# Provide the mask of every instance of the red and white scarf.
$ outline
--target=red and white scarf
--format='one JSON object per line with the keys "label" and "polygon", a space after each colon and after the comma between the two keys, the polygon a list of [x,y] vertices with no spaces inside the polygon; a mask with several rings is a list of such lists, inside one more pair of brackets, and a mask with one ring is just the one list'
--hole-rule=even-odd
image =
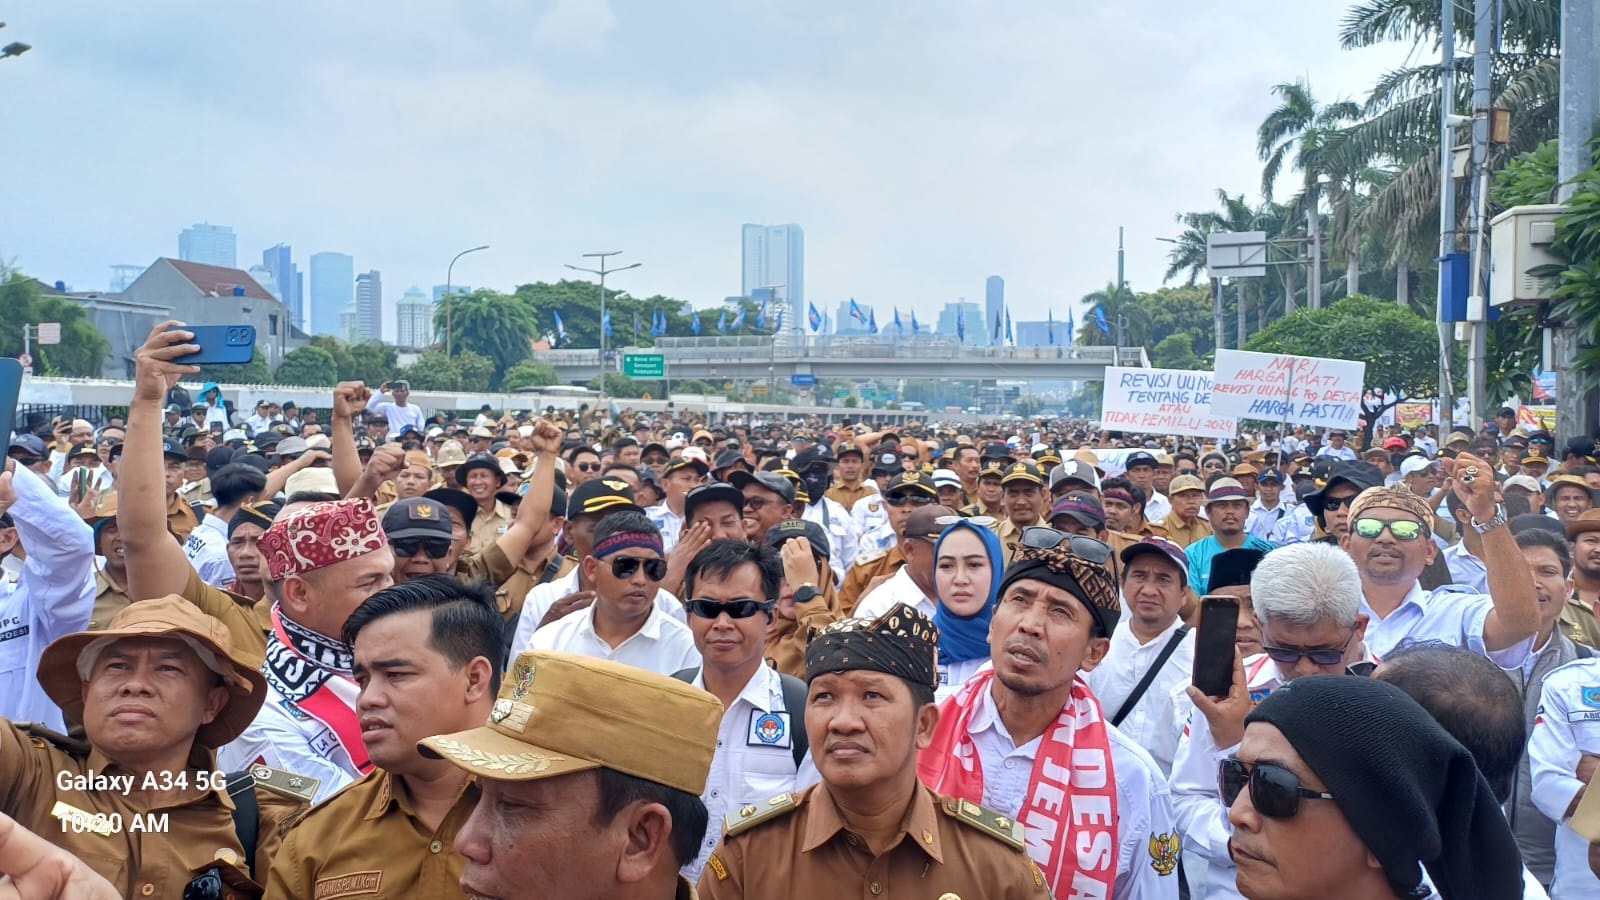
{"label": "red and white scarf", "polygon": [[372,772],[373,766],[362,738],[356,708],[359,686],[351,676],[352,662],[350,651],[344,644],[312,631],[283,616],[276,603],[270,612],[273,631],[269,636],[264,673],[269,684],[298,710],[326,726],[358,771],[364,774]]}
{"label": "red and white scarf", "polygon": [[[1039,745],[1019,819],[1023,823],[1028,853],[1041,870],[1055,897],[1111,897],[1118,866],[1118,799],[1108,732],[1100,705],[1084,681],[1075,678],[1070,697],[1057,720],[1047,728]],[[929,747],[918,754],[919,778],[936,793],[981,804],[984,796],[984,773],[970,727],[975,711],[991,689],[993,670],[988,668],[969,679],[964,688],[941,704],[939,724]]]}

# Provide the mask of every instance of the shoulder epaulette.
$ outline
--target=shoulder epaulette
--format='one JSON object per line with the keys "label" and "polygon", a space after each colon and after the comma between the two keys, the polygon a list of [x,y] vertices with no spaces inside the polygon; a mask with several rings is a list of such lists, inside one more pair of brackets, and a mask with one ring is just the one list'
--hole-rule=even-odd
{"label": "shoulder epaulette", "polygon": [[888,550],[880,549],[863,554],[858,555],[854,563],[857,567],[865,565],[869,565],[887,556]]}
{"label": "shoulder epaulette", "polygon": [[313,800],[320,785],[320,779],[298,775],[279,769],[260,764],[250,766],[250,773],[254,778],[257,785],[275,794],[309,803]]}
{"label": "shoulder epaulette", "polygon": [[759,805],[753,804],[746,805],[726,817],[726,836],[731,837],[748,830],[762,823],[773,820],[796,810],[799,805],[794,794],[786,793]]}
{"label": "shoulder epaulette", "polygon": [[52,730],[36,723],[18,723],[17,727],[31,738],[36,747],[52,746],[72,756],[87,756],[91,751],[91,746],[86,739],[72,737]]}
{"label": "shoulder epaulette", "polygon": [[1025,850],[1024,832],[1020,822],[966,800],[960,800],[953,798],[945,798],[942,807],[947,814],[959,821],[1006,843],[1018,850]]}

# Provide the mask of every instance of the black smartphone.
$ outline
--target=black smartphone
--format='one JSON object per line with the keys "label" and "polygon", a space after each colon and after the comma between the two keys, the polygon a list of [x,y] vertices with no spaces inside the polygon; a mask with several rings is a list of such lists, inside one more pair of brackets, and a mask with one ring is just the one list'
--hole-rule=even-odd
{"label": "black smartphone", "polygon": [[1201,599],[1200,622],[1196,637],[1192,679],[1192,684],[1209,697],[1227,697],[1232,685],[1236,650],[1235,641],[1239,610],[1238,598],[1221,595],[1207,595]]}
{"label": "black smartphone", "polygon": [[174,326],[173,330],[187,330],[195,335],[191,342],[201,348],[197,353],[177,358],[171,362],[186,365],[241,365],[249,363],[253,358],[256,335],[254,325],[196,325]]}

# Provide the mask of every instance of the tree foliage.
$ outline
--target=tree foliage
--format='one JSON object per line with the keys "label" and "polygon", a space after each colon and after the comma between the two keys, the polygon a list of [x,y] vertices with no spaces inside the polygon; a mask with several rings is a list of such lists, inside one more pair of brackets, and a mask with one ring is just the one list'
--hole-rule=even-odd
{"label": "tree foliage", "polygon": [[514,391],[530,387],[539,387],[559,384],[559,377],[554,367],[531,360],[524,360],[505,373],[501,388],[506,391]]}
{"label": "tree foliage", "polygon": [[495,372],[494,362],[474,352],[457,350],[454,357],[446,357],[442,347],[434,347],[420,355],[412,365],[402,370],[401,374],[410,384],[413,390],[438,391],[486,392],[491,389],[490,384]]}
{"label": "tree foliage", "polygon": [[1180,332],[1169,335],[1158,343],[1150,352],[1151,363],[1154,367],[1170,369],[1198,369],[1203,367],[1203,361],[1193,352],[1194,339],[1186,333]]}
{"label": "tree foliage", "polygon": [[334,356],[322,347],[308,345],[289,352],[284,357],[274,374],[276,384],[312,387],[334,387],[340,379],[340,373]]}
{"label": "tree foliage", "polygon": [[42,347],[36,340],[32,342],[33,371],[43,375],[74,377],[92,377],[101,375],[105,359],[110,350],[109,341],[94,329],[83,309],[69,300],[42,294],[36,281],[0,263],[0,356],[17,357],[24,351],[23,326],[58,321],[61,326],[61,343]]}
{"label": "tree foliage", "polygon": [[201,365],[199,374],[193,380],[237,384],[266,385],[274,384],[273,377],[259,346],[257,346],[250,362],[242,365]]}

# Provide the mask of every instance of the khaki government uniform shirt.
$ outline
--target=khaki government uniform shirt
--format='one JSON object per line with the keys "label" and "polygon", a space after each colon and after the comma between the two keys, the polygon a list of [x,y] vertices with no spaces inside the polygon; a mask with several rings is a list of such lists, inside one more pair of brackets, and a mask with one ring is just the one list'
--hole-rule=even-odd
{"label": "khaki government uniform shirt", "polygon": [[834,500],[839,503],[848,511],[852,510],[855,502],[877,492],[874,487],[864,482],[853,488],[840,482],[835,484],[826,491],[825,497]]}
{"label": "khaki government uniform shirt", "polygon": [[847,573],[843,586],[839,590],[837,608],[843,619],[851,616],[870,582],[879,575],[891,575],[904,564],[904,557],[899,544],[885,551],[877,551],[860,555]]}
{"label": "khaki government uniform shirt", "polygon": [[103,568],[97,568],[95,573],[97,594],[89,623],[85,630],[95,631],[104,629],[113,617],[132,602],[124,588],[117,587]]}
{"label": "khaki government uniform shirt", "polygon": [[1020,826],[972,804],[940,797],[919,783],[891,847],[874,857],[865,840],[848,830],[825,782],[794,799],[790,794],[773,801],[785,810],[774,813],[746,807],[734,816],[748,821],[730,823],[728,833],[710,858],[697,886],[705,899],[790,897],[817,898],[863,897],[972,900],[1003,900],[1050,897],[1042,876],[1023,849]]}
{"label": "khaki government uniform shirt", "polygon": [[[210,775],[216,768],[214,752],[196,745],[189,759],[190,799],[157,809],[143,806],[140,776],[130,794],[119,785],[99,786],[76,783],[63,791],[57,781],[90,774],[128,777],[128,773],[99,751],[63,739],[59,745],[25,733],[10,722],[0,721],[0,809],[26,828],[70,852],[111,883],[122,896],[132,898],[181,898],[190,880],[215,865],[220,869],[227,898],[260,897],[261,887],[250,880],[248,864],[232,818],[234,803],[223,788],[193,791],[197,769]],[[305,802],[263,787],[256,788],[260,819],[254,856],[257,873],[264,878],[278,844],[279,825],[305,808]]]}
{"label": "khaki government uniform shirt", "polygon": [[1589,607],[1574,595],[1563,606],[1558,622],[1559,629],[1570,640],[1594,648],[1600,648],[1600,622]]}
{"label": "khaki government uniform shirt", "polygon": [[1184,525],[1175,511],[1168,515],[1160,524],[1166,533],[1166,537],[1181,547],[1186,549],[1190,545],[1213,534],[1211,527],[1207,521],[1197,517],[1191,525]]}
{"label": "khaki government uniform shirt", "polygon": [[443,898],[465,896],[458,885],[466,860],[452,848],[456,835],[474,810],[480,791],[471,779],[437,829],[430,830],[416,815],[403,780],[378,768],[300,817],[289,826],[273,860],[266,888],[272,900],[356,896],[376,899],[410,897]]}
{"label": "khaki government uniform shirt", "polygon": [[[781,673],[805,680],[805,651],[811,634],[843,618],[837,611],[838,602],[830,569],[817,596],[803,604],[795,603],[793,620],[775,616],[766,636],[764,657],[768,665]],[[720,827],[716,822],[711,827]]]}
{"label": "khaki government uniform shirt", "polygon": [[491,513],[484,513],[481,508],[473,520],[467,554],[476,554],[493,545],[499,536],[514,518],[514,512],[507,504],[496,500]]}
{"label": "khaki government uniform shirt", "polygon": [[181,541],[185,541],[199,523],[190,505],[175,493],[170,496],[167,512],[167,521],[170,529]]}

